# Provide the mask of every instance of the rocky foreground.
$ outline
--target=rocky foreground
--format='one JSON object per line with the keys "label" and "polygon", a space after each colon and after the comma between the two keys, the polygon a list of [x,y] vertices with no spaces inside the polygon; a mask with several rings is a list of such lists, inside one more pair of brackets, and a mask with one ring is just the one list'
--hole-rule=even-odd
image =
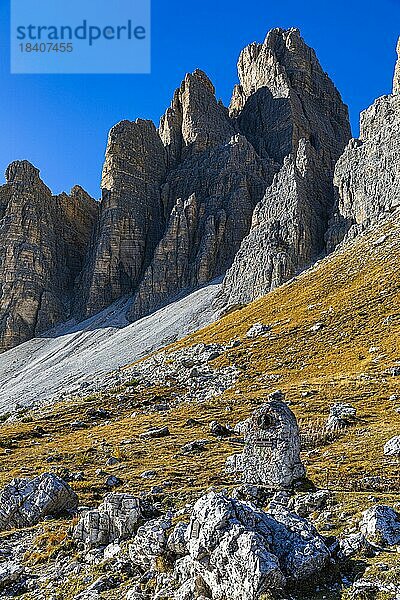
{"label": "rocky foreground", "polygon": [[[71,486],[52,471],[31,479],[15,478],[0,492],[0,527],[2,541],[0,563],[0,598],[18,597],[50,600],[54,599],[94,600],[123,598],[127,600],[257,600],[263,598],[310,598],[317,590],[332,598],[342,590],[345,598],[397,598],[400,591],[400,572],[396,561],[380,573],[367,568],[362,578],[358,562],[364,558],[385,557],[400,550],[400,514],[392,507],[380,504],[371,496],[372,505],[338,534],[333,533],[335,520],[346,518],[343,507],[333,491],[316,488],[308,478],[300,456],[301,436],[295,416],[287,405],[282,392],[274,392],[248,419],[231,428],[214,421],[209,425],[212,436],[234,439],[243,444],[243,451],[228,458],[225,469],[244,483],[224,491],[208,490],[180,506],[166,492],[173,482],[165,482],[137,495],[109,490],[97,508],[83,507]],[[351,405],[337,404],[332,409],[325,428],[333,432],[351,427],[357,412]],[[170,435],[168,427],[151,427],[140,438],[160,440]],[[199,455],[208,441],[198,440],[182,448],[183,453]],[[106,486],[111,490],[117,489],[123,483],[117,476],[106,476]],[[68,473],[69,482],[83,478],[83,473]],[[141,479],[152,479],[154,472],[144,471]],[[118,464],[119,458],[110,457],[107,465]],[[393,452],[400,456],[400,446],[398,442]],[[215,352],[214,347],[202,351]]]}

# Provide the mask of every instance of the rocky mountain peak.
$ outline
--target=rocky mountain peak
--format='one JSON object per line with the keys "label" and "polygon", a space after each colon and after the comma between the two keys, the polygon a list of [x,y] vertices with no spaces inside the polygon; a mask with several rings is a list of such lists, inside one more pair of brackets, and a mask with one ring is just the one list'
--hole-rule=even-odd
{"label": "rocky mountain peak", "polygon": [[40,178],[40,171],[35,167],[27,160],[18,160],[13,162],[7,167],[5,175],[7,183],[12,184],[19,183],[17,184],[33,185],[41,181]]}
{"label": "rocky mountain peak", "polygon": [[[351,140],[335,167],[334,179],[336,194],[335,210],[327,234],[327,250],[331,251],[344,240],[351,240],[370,225],[375,223],[385,215],[389,215],[400,206],[400,179],[399,175],[400,153],[400,59],[396,65],[392,94],[380,97],[360,115],[360,138]],[[397,46],[398,54],[400,50],[400,41]]]}

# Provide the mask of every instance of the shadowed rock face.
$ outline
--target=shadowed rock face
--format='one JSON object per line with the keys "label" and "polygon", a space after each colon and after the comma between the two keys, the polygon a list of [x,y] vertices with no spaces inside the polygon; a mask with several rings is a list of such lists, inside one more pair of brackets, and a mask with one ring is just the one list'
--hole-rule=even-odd
{"label": "shadowed rock face", "polygon": [[96,203],[79,187],[73,188],[70,195],[52,196],[50,191],[40,179],[38,170],[26,161],[16,161],[9,166],[6,173],[6,184],[0,188],[0,350],[12,347],[50,328],[57,323],[68,318],[70,311],[71,297],[75,278],[81,270],[97,208]]}
{"label": "shadowed rock face", "polygon": [[[331,220],[327,236],[327,247],[329,251],[345,239],[352,239],[369,225],[386,214],[393,212],[400,204],[400,60],[397,61],[393,84],[393,94],[379,98],[367,109],[361,113],[360,124],[360,138],[351,140],[336,165],[334,179],[336,190],[336,202],[335,213]],[[396,49],[400,52],[400,40]]]}
{"label": "shadowed rock face", "polygon": [[235,88],[231,103],[231,114],[235,116],[240,130],[251,142],[261,156],[268,155],[283,165],[271,185],[267,188],[263,198],[254,211],[250,233],[244,240],[224,281],[224,294],[229,304],[248,302],[266,293],[290,278],[299,270],[312,263],[324,251],[324,234],[334,203],[334,192],[332,180],[334,166],[350,137],[348,112],[331,80],[323,71],[313,51],[303,41],[297,29],[284,30],[276,29],[268,34],[264,44],[251,44],[241,54],[238,65],[240,84]]}

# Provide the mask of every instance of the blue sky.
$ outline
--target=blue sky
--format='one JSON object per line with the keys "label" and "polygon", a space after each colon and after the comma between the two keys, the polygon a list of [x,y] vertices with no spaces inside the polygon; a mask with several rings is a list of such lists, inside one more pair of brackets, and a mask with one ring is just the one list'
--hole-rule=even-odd
{"label": "blue sky", "polygon": [[367,0],[338,0],[334,2],[290,0],[284,1],[203,0],[199,2],[171,0],[152,0],[152,74],[145,75],[9,75],[9,0],[0,0],[0,173],[4,172],[7,164],[13,160],[26,158],[38,167],[45,182],[56,194],[79,183],[95,197],[100,197],[100,175],[109,128],[121,119],[150,118],[158,124],[160,116],[170,103],[174,91],[186,73],[198,67],[206,71],[216,87],[218,97],[228,104],[233,86],[237,82],[236,63],[240,50],[250,42],[263,40],[267,31],[274,27],[298,26],[307,43],[315,48],[321,64],[331,77],[349,106],[354,134],[358,133],[359,112],[371,104],[376,97],[390,92],[395,58],[395,45],[400,32],[400,0],[382,0],[378,3]]}

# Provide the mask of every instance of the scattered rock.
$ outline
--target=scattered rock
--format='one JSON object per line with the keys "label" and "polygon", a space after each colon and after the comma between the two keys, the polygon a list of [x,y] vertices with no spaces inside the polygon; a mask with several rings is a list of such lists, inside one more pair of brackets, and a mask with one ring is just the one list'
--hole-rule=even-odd
{"label": "scattered rock", "polygon": [[105,485],[110,488],[117,487],[121,485],[122,485],[123,481],[119,478],[113,475],[111,475],[106,478]]}
{"label": "scattered rock", "polygon": [[400,456],[400,436],[396,436],[392,438],[384,445],[384,454],[387,456]]}
{"label": "scattered rock", "polygon": [[384,505],[376,505],[364,511],[360,525],[360,530],[370,542],[384,546],[390,546],[400,544],[400,515],[393,509]]}
{"label": "scattered rock", "polygon": [[140,435],[139,437],[143,439],[158,438],[169,436],[170,434],[169,428],[166,426],[162,427],[155,427],[151,428],[147,431],[141,434]]}
{"label": "scattered rock", "polygon": [[216,421],[212,421],[209,426],[210,432],[213,435],[217,437],[228,437],[232,436],[235,432],[229,427],[222,425]]}
{"label": "scattered rock", "polygon": [[156,559],[164,555],[167,551],[168,530],[172,528],[172,521],[169,515],[156,519],[150,520],[138,528],[136,535],[132,543],[129,547],[129,556],[133,563],[139,564],[145,568],[154,568]]}
{"label": "scattered rock", "polygon": [[375,555],[376,549],[370,544],[365,536],[361,533],[354,533],[344,537],[339,538],[339,558],[342,560],[347,560],[356,556],[360,556],[371,557]]}
{"label": "scattered rock", "polygon": [[127,539],[133,535],[142,516],[142,510],[140,500],[133,495],[121,493],[110,493],[105,496],[102,504],[96,509],[86,511],[81,516],[74,530],[74,538],[91,547],[101,546],[105,546],[113,542]]}
{"label": "scattered rock", "polygon": [[346,428],[353,423],[356,417],[356,409],[349,404],[343,403],[337,403],[330,408],[330,413],[327,421],[325,427],[327,430],[342,429]]}
{"label": "scattered rock", "polygon": [[201,439],[199,440],[195,440],[191,442],[186,443],[181,449],[184,454],[198,453],[204,451],[206,446],[209,442],[210,441],[205,439]]}
{"label": "scattered rock", "polygon": [[271,327],[267,325],[260,323],[256,323],[247,331],[246,336],[247,338],[252,339],[256,338],[260,336],[264,335],[270,331],[271,331]]}
{"label": "scattered rock", "polygon": [[14,479],[0,492],[0,530],[15,528],[29,527],[38,523],[47,516],[56,517],[69,514],[75,511],[78,505],[78,497],[64,480],[51,473],[46,473],[32,479]]}
{"label": "scattered rock", "polygon": [[332,492],[328,490],[319,490],[315,492],[310,492],[294,496],[290,501],[288,507],[302,517],[308,517],[314,512],[324,509],[332,500],[333,496]]}
{"label": "scattered rock", "polygon": [[177,556],[182,556],[187,554],[186,539],[186,534],[188,526],[187,523],[180,521],[175,526],[169,536],[167,542],[167,546],[170,552]]}

